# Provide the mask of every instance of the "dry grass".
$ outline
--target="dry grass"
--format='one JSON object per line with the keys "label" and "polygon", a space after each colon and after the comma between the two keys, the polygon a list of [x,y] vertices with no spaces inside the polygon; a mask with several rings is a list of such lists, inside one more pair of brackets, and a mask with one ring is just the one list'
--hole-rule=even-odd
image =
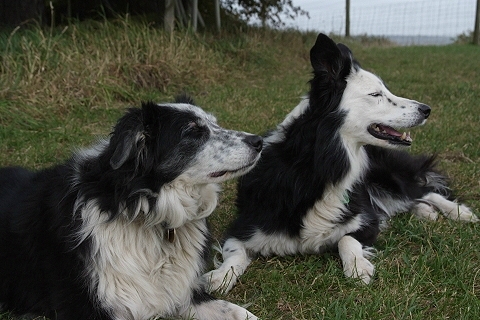
{"label": "dry grass", "polygon": [[89,106],[111,107],[110,102],[120,100],[133,101],[132,90],[158,90],[165,93],[169,89],[196,85],[199,78],[207,86],[213,79],[220,80],[226,64],[220,63],[218,54],[198,39],[196,35],[187,33],[168,35],[161,30],[142,24],[132,24],[126,19],[114,23],[104,22],[91,22],[80,25],[71,25],[60,31],[51,32],[39,29],[29,30],[16,30],[5,40],[1,63],[1,99],[18,100],[38,106],[50,106],[61,113],[73,101],[80,99],[88,99],[84,102]]}

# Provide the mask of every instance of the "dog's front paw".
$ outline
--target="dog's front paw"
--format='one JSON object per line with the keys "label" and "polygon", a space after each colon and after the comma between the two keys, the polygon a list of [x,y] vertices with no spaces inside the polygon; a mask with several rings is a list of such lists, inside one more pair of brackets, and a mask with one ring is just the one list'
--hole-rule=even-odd
{"label": "dog's front paw", "polygon": [[[454,220],[470,222],[479,222],[480,220],[466,205],[457,203],[456,201],[451,201],[447,199],[443,196],[439,194],[433,192],[424,196],[421,201],[431,205],[437,209],[447,218]],[[415,205],[418,209],[419,204]]]}
{"label": "dog's front paw", "polygon": [[203,277],[207,284],[207,290],[210,292],[214,292],[214,291],[222,293],[226,293],[230,291],[237,282],[237,276],[233,267],[231,267],[225,271],[221,268],[211,271],[203,275]]}
{"label": "dog's front paw", "polygon": [[457,203],[456,209],[453,210],[447,213],[446,216],[451,219],[455,220],[471,222],[479,222],[480,220],[468,207],[462,204],[458,205]]}
{"label": "dog's front paw", "polygon": [[232,314],[232,320],[258,320],[260,319],[247,310],[241,307],[239,307],[239,309],[234,311]]}
{"label": "dog's front paw", "polygon": [[366,257],[372,256],[372,251],[368,248],[363,248],[360,242],[351,236],[347,235],[339,240],[338,247],[340,257],[342,261],[344,274],[348,277],[354,278],[362,280],[365,284],[369,284],[374,274],[374,266]]}
{"label": "dog's front paw", "polygon": [[244,308],[235,304],[222,300],[210,300],[212,301],[202,302],[199,304],[192,305],[186,309],[183,313],[180,314],[181,318],[191,320],[191,319],[200,320],[259,320],[256,316]]}
{"label": "dog's front paw", "polygon": [[345,276],[353,278],[362,280],[365,284],[369,284],[374,274],[374,270],[375,268],[373,264],[364,257],[356,257],[354,260],[344,263],[343,268]]}
{"label": "dog's front paw", "polygon": [[437,220],[439,215],[435,208],[429,204],[420,202],[416,204],[412,210],[412,211],[417,218],[427,220]]}

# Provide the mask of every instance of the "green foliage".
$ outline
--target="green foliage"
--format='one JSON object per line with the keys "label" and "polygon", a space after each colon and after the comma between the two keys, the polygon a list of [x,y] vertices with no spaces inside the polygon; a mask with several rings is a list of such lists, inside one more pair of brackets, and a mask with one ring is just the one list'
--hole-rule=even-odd
{"label": "green foliage", "polygon": [[285,18],[294,19],[300,15],[304,15],[309,16],[308,12],[301,9],[301,7],[294,5],[292,0],[225,0],[224,5],[226,10],[235,16],[246,22],[256,22],[260,21],[263,27],[270,25],[274,27],[285,26],[284,20]]}
{"label": "green foliage", "polygon": [[[276,126],[309,89],[308,82],[310,78],[309,51],[315,40],[315,34],[248,29],[246,33],[232,33],[214,36],[180,32],[168,35],[146,23],[120,19],[113,22],[86,22],[52,30],[33,29],[0,35],[0,166],[13,165],[41,168],[66,159],[73,148],[90,145],[99,135],[106,135],[124,109],[143,100],[169,101],[182,90],[192,94],[199,106],[215,114],[222,126],[260,134]],[[390,220],[390,228],[382,233],[376,246],[379,254],[372,260],[376,267],[376,275],[371,285],[365,286],[343,276],[340,259],[334,254],[263,258],[254,261],[233,291],[221,297],[236,303],[249,305],[248,309],[263,319],[476,319],[480,317],[480,255],[476,244],[480,241],[480,225],[458,223],[440,218],[437,222],[421,221],[406,215]],[[414,130],[412,152],[437,152],[440,166],[451,178],[454,190],[477,212],[480,207],[480,154],[478,130],[480,97],[479,48],[467,44],[442,47],[398,47],[364,39],[347,40],[335,37],[350,47],[364,68],[379,74],[395,94],[422,101],[432,106],[432,114],[426,126]],[[221,203],[210,219],[215,239],[220,239],[235,211],[235,180],[224,184]],[[13,319],[7,314],[0,315],[1,320]]]}
{"label": "green foliage", "polygon": [[473,39],[474,33],[473,31],[467,31],[455,37],[455,43],[460,44],[469,44],[473,43]]}

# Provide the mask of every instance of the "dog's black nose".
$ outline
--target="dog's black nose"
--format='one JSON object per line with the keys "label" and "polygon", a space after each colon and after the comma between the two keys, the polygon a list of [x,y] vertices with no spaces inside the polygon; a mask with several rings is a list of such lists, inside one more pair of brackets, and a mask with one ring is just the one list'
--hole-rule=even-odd
{"label": "dog's black nose", "polygon": [[418,107],[419,112],[423,114],[425,118],[425,119],[429,117],[431,110],[431,109],[428,105],[422,104],[421,103]]}
{"label": "dog's black nose", "polygon": [[243,139],[243,141],[252,147],[255,151],[259,152],[262,150],[263,146],[263,141],[262,137],[255,135],[250,135]]}

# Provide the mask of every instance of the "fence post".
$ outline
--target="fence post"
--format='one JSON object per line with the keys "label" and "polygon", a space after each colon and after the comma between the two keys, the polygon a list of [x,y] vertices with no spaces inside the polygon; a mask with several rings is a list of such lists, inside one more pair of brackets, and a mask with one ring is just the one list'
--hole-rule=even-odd
{"label": "fence post", "polygon": [[219,32],[220,34],[221,28],[220,9],[220,0],[215,0],[215,16],[217,32]]}
{"label": "fence post", "polygon": [[477,0],[476,7],[476,14],[474,31],[473,36],[473,44],[475,45],[479,45],[480,43],[480,0]]}
{"label": "fence post", "polygon": [[346,24],[345,37],[350,37],[350,0],[346,0]]}
{"label": "fence post", "polygon": [[175,0],[166,0],[165,3],[164,23],[164,27],[167,32],[173,32],[174,28],[175,18]]}
{"label": "fence post", "polygon": [[193,0],[192,3],[192,27],[193,31],[197,31],[198,13],[198,0]]}

